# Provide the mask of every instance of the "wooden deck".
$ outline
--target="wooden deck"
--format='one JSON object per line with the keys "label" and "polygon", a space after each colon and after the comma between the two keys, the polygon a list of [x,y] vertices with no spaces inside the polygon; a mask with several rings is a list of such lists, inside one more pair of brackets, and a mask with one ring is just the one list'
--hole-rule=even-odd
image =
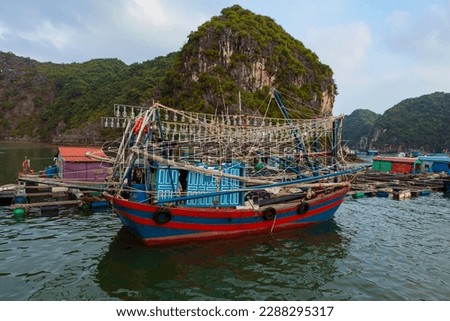
{"label": "wooden deck", "polygon": [[371,170],[367,170],[358,174],[353,182],[349,195],[355,198],[375,196],[380,197],[391,197],[398,200],[409,199],[407,198],[418,196],[427,196],[431,192],[438,192],[443,191],[443,181],[449,178],[448,176],[443,174],[430,173],[412,174],[397,174],[385,173]]}

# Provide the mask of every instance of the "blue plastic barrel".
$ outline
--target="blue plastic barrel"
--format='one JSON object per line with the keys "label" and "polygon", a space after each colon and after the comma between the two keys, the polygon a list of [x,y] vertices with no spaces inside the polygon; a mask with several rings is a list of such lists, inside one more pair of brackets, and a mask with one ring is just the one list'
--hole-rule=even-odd
{"label": "blue plastic barrel", "polygon": [[13,204],[26,204],[28,203],[27,198],[26,196],[22,195],[15,195],[13,199]]}
{"label": "blue plastic barrel", "polygon": [[58,172],[58,167],[54,165],[55,166],[50,166],[46,167],[45,171],[45,175],[47,178],[51,178],[55,176]]}

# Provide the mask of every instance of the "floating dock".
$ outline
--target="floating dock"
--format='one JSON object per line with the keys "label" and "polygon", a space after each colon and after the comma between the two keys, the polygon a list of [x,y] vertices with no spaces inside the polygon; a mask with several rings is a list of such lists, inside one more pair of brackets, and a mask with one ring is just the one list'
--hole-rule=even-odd
{"label": "floating dock", "polygon": [[[40,211],[42,215],[58,215],[60,211],[72,208],[93,208],[108,207],[109,203],[105,200],[97,190],[80,190],[75,188],[71,188],[63,186],[55,186],[49,182],[36,184],[32,182],[24,182],[19,180],[18,184],[11,184],[0,186],[0,206],[8,206],[15,216],[16,214],[23,215],[31,211]],[[59,185],[62,183],[55,183]]]}
{"label": "floating dock", "polygon": [[438,192],[443,191],[444,182],[449,176],[445,174],[430,173],[412,174],[403,174],[387,173],[371,170],[367,170],[358,174],[352,184],[351,190],[348,194],[354,198],[371,197],[391,197],[396,200],[403,200],[419,196],[428,196],[432,192]]}

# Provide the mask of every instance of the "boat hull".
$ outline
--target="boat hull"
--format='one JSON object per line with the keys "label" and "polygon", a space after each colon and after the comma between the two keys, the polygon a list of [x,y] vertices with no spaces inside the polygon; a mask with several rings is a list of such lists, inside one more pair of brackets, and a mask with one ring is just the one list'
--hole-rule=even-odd
{"label": "boat hull", "polygon": [[139,203],[116,197],[105,195],[110,201],[115,212],[126,227],[147,245],[152,246],[162,244],[180,243],[206,239],[234,238],[240,235],[251,234],[266,234],[281,230],[307,227],[314,224],[326,221],[331,219],[349,191],[349,184],[332,191],[318,193],[313,199],[265,206],[258,209],[214,208],[198,208],[175,206],[158,206]]}

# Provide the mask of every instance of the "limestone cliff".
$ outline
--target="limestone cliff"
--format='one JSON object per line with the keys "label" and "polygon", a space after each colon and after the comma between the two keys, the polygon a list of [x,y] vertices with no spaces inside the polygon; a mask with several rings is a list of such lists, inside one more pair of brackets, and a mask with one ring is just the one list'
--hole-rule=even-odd
{"label": "limestone cliff", "polygon": [[[179,52],[173,53],[144,62],[128,65],[117,59],[95,59],[81,63],[56,64],[51,62],[39,62],[0,51],[0,140],[28,140],[58,143],[89,144],[117,138],[120,132],[100,127],[100,117],[111,115],[113,104],[126,104],[137,105],[148,104],[156,100],[177,108],[202,112],[236,111],[240,105],[243,113],[257,112],[267,103],[266,99],[271,86],[286,94],[284,103],[305,118],[331,114],[336,92],[336,87],[330,67],[321,63],[316,55],[299,41],[288,34],[271,18],[255,14],[238,6],[223,9],[219,16],[213,17],[188,36],[188,41]],[[281,117],[279,110],[273,105],[266,115]]]}
{"label": "limestone cliff", "polygon": [[170,94],[174,97],[170,102],[175,105],[184,104],[181,108],[196,106],[200,109],[204,106],[209,109],[220,110],[224,108],[237,109],[238,92],[242,92],[245,106],[249,108],[257,108],[251,104],[260,103],[256,97],[262,96],[271,87],[288,91],[299,109],[307,116],[331,115],[336,91],[330,68],[320,62],[317,56],[300,42],[288,34],[270,18],[255,14],[236,5],[222,11],[220,16],[214,17],[189,35],[189,40],[182,48],[174,76],[169,82]]}
{"label": "limestone cliff", "polygon": [[0,52],[0,129],[1,131],[0,138],[20,135],[23,140],[28,140],[37,135],[37,131],[39,127],[36,116],[44,110],[49,103],[54,97],[52,83],[47,76],[36,69],[39,63],[31,59],[18,57],[11,53]]}

